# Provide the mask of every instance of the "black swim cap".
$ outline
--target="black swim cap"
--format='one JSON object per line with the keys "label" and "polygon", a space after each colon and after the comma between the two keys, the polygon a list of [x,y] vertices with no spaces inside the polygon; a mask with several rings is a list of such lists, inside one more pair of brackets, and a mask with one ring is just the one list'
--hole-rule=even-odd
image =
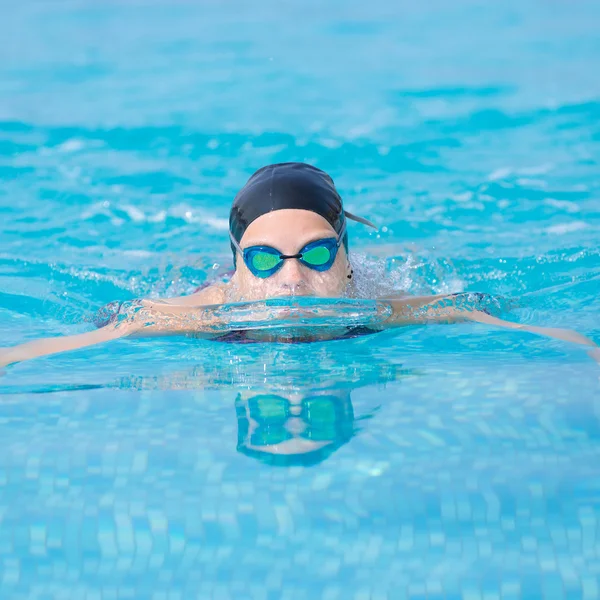
{"label": "black swim cap", "polygon": [[[290,162],[270,165],[264,167],[255,172],[234,199],[229,218],[229,228],[232,236],[239,243],[248,226],[256,219],[264,214],[280,209],[302,209],[317,213],[329,222],[333,229],[339,234],[345,223],[346,216],[375,227],[372,223],[350,214],[342,208],[342,200],[331,177],[321,170],[306,163]],[[348,249],[347,233],[344,233],[343,244]],[[232,243],[235,263],[236,251]]]}
{"label": "black swim cap", "polygon": [[234,238],[239,242],[248,226],[256,219],[264,214],[281,209],[301,209],[313,211],[326,219],[338,234],[344,222],[342,201],[329,175],[319,169],[305,163],[280,163],[266,166],[255,172],[234,199],[230,214],[229,225]]}

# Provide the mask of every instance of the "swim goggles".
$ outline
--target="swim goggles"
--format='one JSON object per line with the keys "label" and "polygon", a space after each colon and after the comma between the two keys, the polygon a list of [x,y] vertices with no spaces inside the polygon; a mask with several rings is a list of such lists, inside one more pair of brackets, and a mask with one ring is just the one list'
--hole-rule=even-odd
{"label": "swim goggles", "polygon": [[275,248],[268,246],[253,246],[242,249],[230,231],[230,239],[236,249],[243,257],[244,262],[253,275],[259,278],[267,278],[274,274],[282,267],[285,260],[296,259],[309,268],[316,271],[323,272],[329,270],[334,263],[345,232],[346,225],[345,221],[337,238],[325,238],[311,242],[302,248],[296,255],[285,255]]}
{"label": "swim goggles", "polygon": [[304,422],[306,427],[299,435],[299,437],[318,442],[332,442],[338,437],[337,422],[340,417],[338,407],[340,400],[333,396],[315,396],[304,398],[301,404],[301,412],[297,415],[292,415],[290,410],[291,404],[287,398],[272,394],[266,394],[253,397],[248,400],[249,415],[257,424],[257,428],[251,436],[250,443],[254,446],[267,446],[281,443],[294,437],[286,428],[287,421],[294,416],[301,418]]}

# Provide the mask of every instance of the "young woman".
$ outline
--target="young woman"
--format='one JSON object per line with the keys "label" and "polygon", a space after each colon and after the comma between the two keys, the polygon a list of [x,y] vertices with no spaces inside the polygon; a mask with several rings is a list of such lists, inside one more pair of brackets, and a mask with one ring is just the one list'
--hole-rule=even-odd
{"label": "young woman", "polygon": [[[329,176],[321,170],[303,163],[283,163],[264,167],[254,174],[234,199],[229,218],[229,234],[235,270],[229,282],[211,285],[188,296],[159,300],[140,300],[125,313],[117,314],[97,330],[73,336],[43,339],[0,351],[0,366],[51,354],[72,350],[131,335],[186,335],[203,336],[231,341],[273,339],[272,334],[258,331],[238,331],[225,335],[217,330],[226,325],[219,307],[225,303],[259,301],[283,296],[329,298],[343,298],[353,283],[353,269],[349,258],[346,220],[350,219],[375,227],[368,221],[343,210],[342,200]],[[591,354],[597,359],[599,350],[591,340],[573,331],[521,325],[496,318],[483,311],[460,309],[454,296],[409,297],[405,295],[381,299],[377,305],[381,318],[374,329],[350,327],[328,330],[316,339],[327,339],[354,336],[392,327],[422,323],[472,321],[526,331],[593,347]]]}

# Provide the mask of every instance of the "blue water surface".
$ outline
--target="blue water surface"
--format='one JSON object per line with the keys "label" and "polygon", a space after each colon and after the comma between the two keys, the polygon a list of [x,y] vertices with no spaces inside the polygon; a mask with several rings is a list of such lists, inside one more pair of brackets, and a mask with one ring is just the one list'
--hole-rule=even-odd
{"label": "blue water surface", "polygon": [[[90,330],[95,312],[110,301],[184,294],[232,267],[226,224],[231,198],[254,170],[269,162],[304,160],[332,173],[348,209],[379,223],[379,233],[350,223],[350,247],[356,258],[410,293],[487,292],[509,303],[505,318],[529,324],[574,329],[599,342],[600,273],[600,5],[596,2],[429,2],[333,0],[326,2],[168,1],[2,0],[0,9],[0,346]],[[186,338],[125,340],[8,367],[0,377],[0,597],[99,599],[397,599],[600,598],[600,368],[580,346],[480,324],[414,327],[348,340],[306,344],[223,344]]]}

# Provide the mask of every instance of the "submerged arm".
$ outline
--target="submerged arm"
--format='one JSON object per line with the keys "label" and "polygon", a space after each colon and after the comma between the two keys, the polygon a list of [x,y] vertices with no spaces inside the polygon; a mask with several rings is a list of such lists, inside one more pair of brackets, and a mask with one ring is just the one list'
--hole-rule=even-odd
{"label": "submerged arm", "polygon": [[39,357],[78,349],[90,346],[129,335],[132,328],[127,324],[111,325],[96,330],[76,335],[39,339],[9,348],[0,348],[0,367],[19,362]]}
{"label": "submerged arm", "polygon": [[503,320],[479,310],[471,310],[461,309],[452,305],[455,300],[454,296],[438,295],[432,296],[401,298],[393,298],[386,300],[392,308],[393,314],[385,323],[385,327],[392,327],[406,325],[432,323],[455,323],[469,321],[473,321],[490,325],[519,330],[574,343],[589,346],[595,349],[590,353],[598,361],[599,353],[597,344],[590,339],[572,330],[567,329],[542,327],[520,324]]}
{"label": "submerged arm", "polygon": [[160,300],[148,300],[134,301],[130,307],[137,303],[135,310],[131,310],[131,315],[120,322],[110,322],[96,330],[77,335],[39,339],[10,348],[0,348],[0,368],[7,365],[39,357],[78,349],[129,336],[173,335],[191,333],[202,334],[202,321],[197,310],[202,307],[222,303],[224,296],[224,286],[216,284],[191,295]]}
{"label": "submerged arm", "polygon": [[174,305],[159,301],[142,300],[122,321],[109,324],[96,330],[74,335],[39,339],[9,348],[0,348],[0,367],[35,358],[74,350],[129,336],[181,335],[193,333],[197,335],[210,335],[210,328],[215,325],[215,319],[210,317],[210,311],[202,311],[201,307]]}
{"label": "submerged arm", "polygon": [[598,348],[597,344],[590,339],[575,331],[562,328],[553,328],[527,325],[506,321],[492,316],[480,311],[474,311],[471,314],[467,312],[464,316],[464,320],[470,320],[491,325],[524,331],[531,333],[587,346]]}

